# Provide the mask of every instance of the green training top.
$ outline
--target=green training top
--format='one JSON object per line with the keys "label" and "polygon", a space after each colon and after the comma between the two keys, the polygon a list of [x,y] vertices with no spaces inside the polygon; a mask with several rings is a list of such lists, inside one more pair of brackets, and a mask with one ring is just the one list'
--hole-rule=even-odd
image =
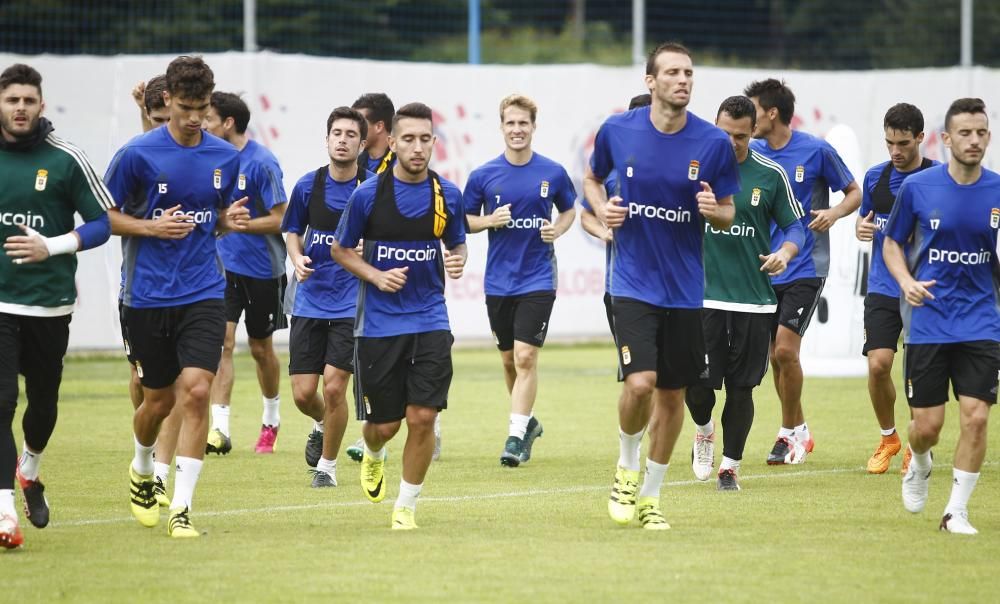
{"label": "green training top", "polygon": [[[0,147],[0,241],[12,236],[24,234],[18,225],[25,225],[47,237],[59,236],[74,230],[74,212],[78,212],[85,221],[94,220],[113,206],[111,195],[80,149],[49,133],[44,139],[28,149],[12,150]],[[76,299],[75,274],[77,263],[75,254],[63,254],[51,257],[42,262],[16,265],[9,256],[0,255],[0,312],[28,316],[63,316],[71,313]]]}
{"label": "green training top", "polygon": [[804,216],[800,203],[796,201],[785,172],[777,163],[749,149],[747,158],[738,166],[742,190],[733,196],[736,211],[732,226],[726,231],[717,230],[705,221],[704,259],[706,283],[704,308],[756,313],[770,313],[776,311],[776,298],[768,275],[760,270],[761,262],[757,256],[770,254],[772,221],[783,229]]}

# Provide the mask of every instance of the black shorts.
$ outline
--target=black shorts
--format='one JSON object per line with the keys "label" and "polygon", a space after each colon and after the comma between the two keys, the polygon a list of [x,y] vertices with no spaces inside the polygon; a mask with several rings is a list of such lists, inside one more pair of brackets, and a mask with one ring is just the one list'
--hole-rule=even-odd
{"label": "black shorts", "polygon": [[898,342],[903,326],[900,310],[900,299],[879,294],[868,293],[864,301],[864,331],[865,339],[862,352],[866,357],[870,350],[881,349],[890,349],[896,353]]}
{"label": "black shorts", "polygon": [[67,349],[71,316],[39,317],[0,313],[0,407],[8,407],[12,412],[17,403],[19,394],[18,374],[24,375],[29,393],[40,381],[58,388],[61,381],[64,357]]}
{"label": "black shorts", "polygon": [[772,317],[772,335],[776,334],[779,324],[803,337],[820,302],[822,290],[825,282],[824,278],[803,278],[785,284],[773,285],[777,300],[778,310]]}
{"label": "black shorts", "polygon": [[122,334],[126,355],[135,368],[143,386],[152,389],[164,388],[173,384],[183,368],[192,367],[217,373],[226,329],[225,309],[223,300],[213,299],[180,306],[159,308],[133,308],[123,305],[121,312]]}
{"label": "black shorts", "polygon": [[954,395],[973,397],[994,405],[997,401],[998,379],[1000,372],[1000,343],[993,341],[974,341],[948,344],[908,344],[904,349],[906,395],[910,406],[922,408],[938,406],[948,401],[948,385],[950,380]]}
{"label": "black shorts", "polygon": [[331,320],[292,316],[289,345],[290,360],[289,365],[289,375],[300,374],[308,374],[323,375],[326,364],[344,371],[353,373],[354,348],[354,319],[337,319]]}
{"label": "black shorts", "polygon": [[284,296],[287,284],[286,275],[273,279],[258,279],[226,271],[225,313],[227,322],[238,323],[242,314],[246,311],[245,324],[248,337],[255,339],[266,339],[275,331],[288,327],[287,317],[284,313]]}
{"label": "black shorts", "polygon": [[454,338],[448,330],[435,331],[386,337],[360,337],[356,339],[355,356],[355,394],[357,418],[374,423],[387,423],[401,420],[405,417],[407,405],[417,405],[441,410],[447,408],[448,393],[453,373],[451,351]]}
{"label": "black shorts", "polygon": [[486,296],[486,304],[490,326],[498,349],[502,351],[513,350],[515,340],[541,348],[544,343],[555,298],[555,291],[540,291],[514,296]]}
{"label": "black shorts", "polygon": [[636,372],[653,371],[657,372],[656,387],[666,389],[678,389],[699,383],[703,373],[707,370],[704,337],[700,314],[702,309],[682,309],[658,307],[630,298],[614,297],[612,301],[616,342],[619,356],[620,376],[624,377]]}
{"label": "black shorts", "polygon": [[751,388],[758,386],[766,373],[769,361],[769,350],[773,317],[771,313],[759,313],[739,312],[705,308],[702,312],[703,326],[709,362],[708,378],[701,381],[704,386],[719,390],[725,385],[730,387]]}
{"label": "black shorts", "polygon": [[603,297],[603,302],[605,307],[606,313],[609,329],[614,338],[614,320],[612,308],[612,298],[609,292],[606,291]]}

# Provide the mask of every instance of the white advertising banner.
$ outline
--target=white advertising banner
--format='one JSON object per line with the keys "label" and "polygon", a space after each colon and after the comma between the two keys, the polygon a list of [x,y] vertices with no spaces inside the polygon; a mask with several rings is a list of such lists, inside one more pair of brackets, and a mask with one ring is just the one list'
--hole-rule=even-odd
{"label": "white advertising banner", "polygon": [[[300,176],[327,162],[324,139],[325,120],[334,106],[349,105],[363,92],[384,91],[400,106],[411,101],[425,102],[435,110],[438,141],[431,167],[462,187],[472,169],[503,152],[497,107],[501,98],[515,91],[531,96],[540,106],[534,150],[564,164],[582,193],[580,183],[597,128],[609,114],[623,109],[631,97],[644,92],[642,67],[605,67],[590,65],[526,66],[476,66],[384,62],[278,55],[229,53],[205,56],[216,75],[217,89],[242,93],[252,111],[251,135],[276,153],[283,167],[287,192]],[[900,101],[911,102],[923,110],[927,123],[924,155],[939,160],[946,156],[939,134],[947,106],[956,98],[1000,90],[1000,70],[961,68],[855,72],[814,72],[696,67],[691,111],[712,120],[720,102],[754,80],[769,77],[784,78],[797,95],[795,127],[827,139],[838,149],[859,183],[867,167],[887,159],[881,124],[885,109]],[[115,150],[139,132],[138,112],[129,94],[134,84],[165,71],[169,56],[75,57],[0,55],[3,66],[22,60],[42,72],[46,114],[56,127],[56,133],[84,149],[98,170],[103,172]],[[864,374],[861,283],[868,247],[855,241],[852,219],[844,219],[833,228],[831,269],[822,304],[803,342],[803,363],[811,375]],[[556,242],[560,284],[549,333],[552,339],[609,338],[602,302],[604,275],[604,246],[586,235],[578,225]],[[117,307],[121,255],[117,237],[107,246],[81,254],[78,275],[79,301],[72,325],[72,349],[110,349],[120,346]],[[447,295],[453,330],[458,341],[490,340],[482,287],[486,248],[486,234],[469,236],[470,259],[463,280],[449,283]],[[996,151],[986,157],[994,169],[999,163]],[[1000,101],[985,97],[989,108]]]}

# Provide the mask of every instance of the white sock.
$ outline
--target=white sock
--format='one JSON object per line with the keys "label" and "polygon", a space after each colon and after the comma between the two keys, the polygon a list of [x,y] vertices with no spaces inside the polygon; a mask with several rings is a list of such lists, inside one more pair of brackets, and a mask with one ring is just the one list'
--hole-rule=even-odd
{"label": "white sock", "polygon": [[314,421],[313,426],[313,431],[317,431],[323,434],[324,430],[324,424],[323,420],[318,422]]}
{"label": "white sock", "polygon": [[230,436],[230,424],[229,426],[230,409],[229,405],[211,404],[211,410],[212,428],[218,430],[223,434],[228,437]]}
{"label": "white sock", "polygon": [[620,454],[618,462],[619,466],[631,471],[638,471],[640,468],[640,453],[641,443],[645,430],[642,430],[635,434],[627,434],[620,428]]}
{"label": "white sock", "polygon": [[280,401],[280,395],[273,398],[262,397],[263,403],[262,425],[275,427],[280,425],[280,415],[279,411]]}
{"label": "white sock", "polygon": [[5,514],[12,517],[16,520],[17,518],[17,514],[15,506],[15,498],[13,489],[0,489],[0,516]]}
{"label": "white sock", "polygon": [[710,421],[703,426],[696,424],[696,428],[698,433],[703,436],[711,436],[714,432],[714,425],[712,421]]}
{"label": "white sock", "polygon": [[148,446],[142,445],[134,436],[134,442],[135,450],[134,457],[132,461],[132,467],[136,473],[145,476],[152,475],[154,470],[153,454],[155,449],[155,444]]}
{"label": "white sock", "polygon": [[509,436],[513,436],[523,440],[526,433],[527,426],[530,419],[530,415],[522,415],[511,413],[509,423]]}
{"label": "white sock", "polygon": [[176,469],[174,485],[174,494],[170,506],[171,510],[182,508],[191,509],[194,491],[198,481],[203,462],[202,460],[186,457],[177,456],[176,459]]}
{"label": "white sock", "polygon": [[377,451],[374,451],[369,448],[366,442],[363,441],[364,451],[365,454],[374,459],[380,459],[384,456],[385,452],[385,446]]}
{"label": "white sock", "polygon": [[720,471],[730,469],[739,474],[740,464],[740,460],[736,460],[723,456],[722,461],[720,464]]}
{"label": "white sock", "polygon": [[966,472],[953,467],[953,485],[949,501],[945,509],[945,513],[967,512],[967,504],[981,474]]}
{"label": "white sock", "polygon": [[896,427],[892,427],[888,429],[880,429],[881,434],[884,438],[890,436],[896,432]]}
{"label": "white sock", "polygon": [[911,448],[912,454],[911,465],[914,469],[924,472],[929,471],[932,466],[932,459],[930,449],[929,449],[923,453],[918,453]]}
{"label": "white sock", "polygon": [[35,481],[38,477],[42,452],[33,453],[29,449],[26,443],[23,443],[22,454],[20,459],[18,468],[21,475],[28,480]]}
{"label": "white sock", "polygon": [[422,484],[415,485],[407,482],[401,479],[399,493],[394,507],[398,508],[403,507],[411,510],[415,510],[416,502],[422,488]]}
{"label": "white sock", "polygon": [[159,479],[162,483],[166,484],[168,482],[170,471],[170,464],[168,463],[154,462],[154,477]]}
{"label": "white sock", "polygon": [[803,442],[810,440],[811,436],[810,432],[806,423],[804,423],[794,428],[797,439]]}
{"label": "white sock", "polygon": [[778,432],[778,438],[786,438],[790,439],[794,436],[795,428],[786,428],[782,426]]}
{"label": "white sock", "polygon": [[441,416],[440,412],[435,416],[434,431],[435,436],[440,437],[441,433]]}
{"label": "white sock", "polygon": [[337,460],[329,460],[324,457],[321,457],[317,464],[316,469],[321,472],[326,472],[332,476],[335,475]]}
{"label": "white sock", "polygon": [[665,475],[670,464],[659,464],[647,458],[646,465],[645,476],[638,495],[639,498],[648,497],[653,497],[659,499],[660,492]]}

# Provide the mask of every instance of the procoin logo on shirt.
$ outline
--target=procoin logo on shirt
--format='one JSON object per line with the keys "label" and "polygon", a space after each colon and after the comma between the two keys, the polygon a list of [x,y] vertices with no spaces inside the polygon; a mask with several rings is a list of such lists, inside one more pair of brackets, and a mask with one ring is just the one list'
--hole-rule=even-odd
{"label": "procoin logo on shirt", "polygon": [[[178,211],[173,214],[176,215],[183,215],[187,220],[196,224],[204,224],[209,223],[214,220],[214,214],[212,210],[208,209],[200,210]],[[164,211],[162,208],[155,208],[152,214],[152,219],[156,219],[164,215]]]}
{"label": "procoin logo on shirt", "polygon": [[542,181],[540,188],[540,198],[547,198],[549,190],[549,181]]}
{"label": "procoin logo on shirt", "polygon": [[990,223],[991,228],[995,229],[1000,228],[1000,208],[992,208],[991,212]]}
{"label": "procoin logo on shirt", "polygon": [[213,173],[213,184],[214,188],[218,190],[221,189],[222,181],[222,173],[221,169],[215,169]]}
{"label": "procoin logo on shirt", "polygon": [[751,205],[755,207],[759,205],[761,196],[761,189],[756,187],[752,189]]}
{"label": "procoin logo on shirt", "polygon": [[239,174],[238,181],[238,189],[243,192],[246,188],[246,175],[244,174]]}
{"label": "procoin logo on shirt", "polygon": [[437,257],[437,249],[430,247],[423,249],[417,249],[399,248],[378,244],[376,251],[376,260],[393,260],[399,262],[422,262],[435,260]]}
{"label": "procoin logo on shirt", "polygon": [[802,164],[795,167],[795,178],[794,176],[796,182],[800,183],[804,182],[805,174],[805,168]]}
{"label": "procoin logo on shirt", "polygon": [[691,160],[689,164],[688,179],[693,181],[698,180],[700,164],[697,160]]}
{"label": "procoin logo on shirt", "polygon": [[629,211],[629,217],[639,216],[641,217],[659,219],[669,222],[678,223],[688,223],[692,222],[692,216],[691,212],[680,207],[676,209],[670,209],[652,205],[647,205],[630,202],[628,207]]}
{"label": "procoin logo on shirt", "polygon": [[44,191],[46,187],[48,171],[45,169],[39,169],[36,174],[35,187],[35,191]]}

